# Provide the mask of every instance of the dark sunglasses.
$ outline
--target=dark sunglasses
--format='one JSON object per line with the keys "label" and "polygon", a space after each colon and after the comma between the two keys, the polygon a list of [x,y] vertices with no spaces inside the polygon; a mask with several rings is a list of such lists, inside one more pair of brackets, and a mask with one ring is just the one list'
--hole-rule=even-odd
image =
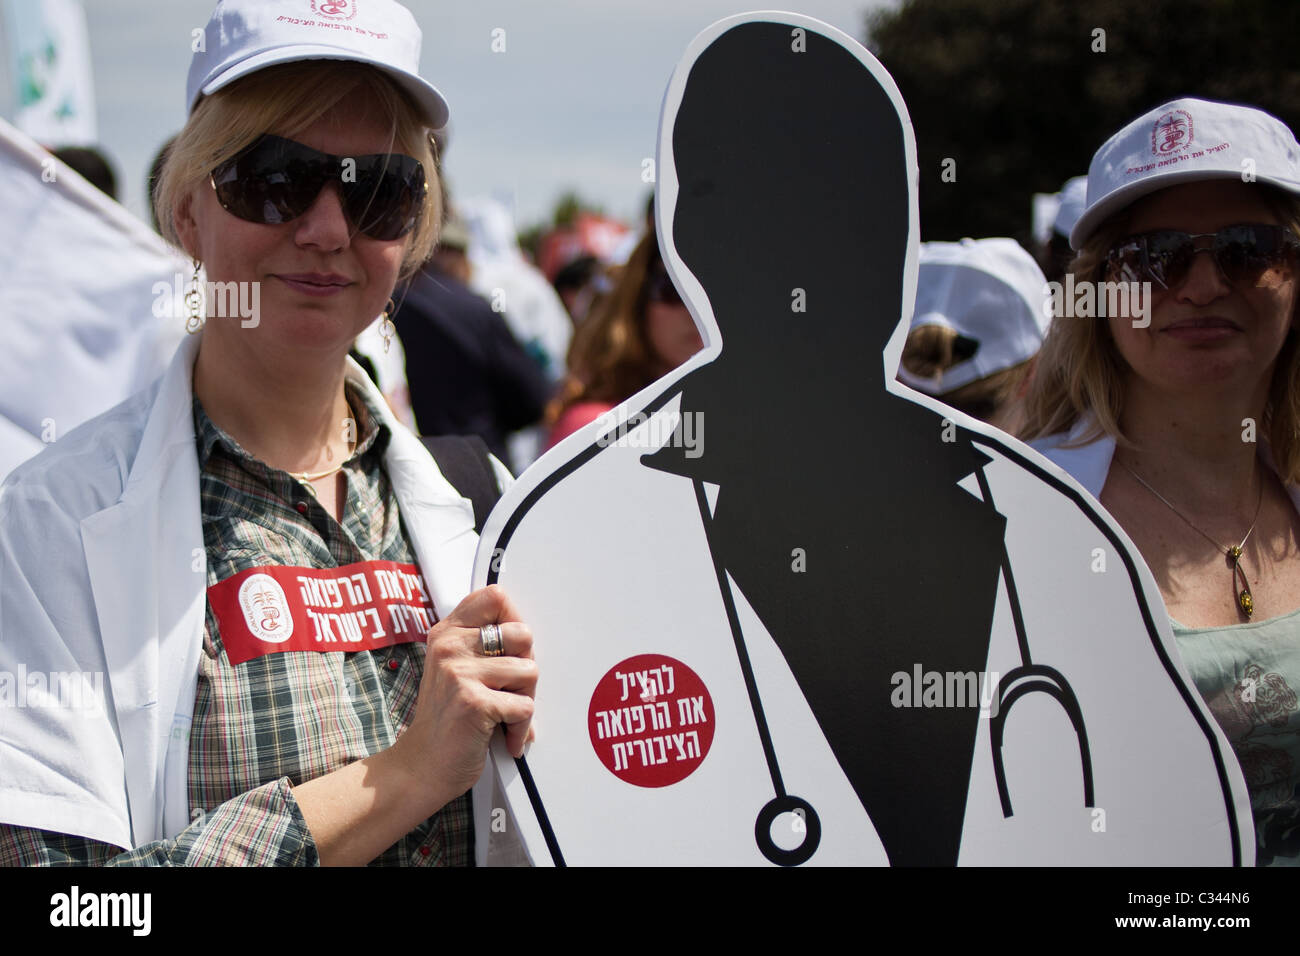
{"label": "dark sunglasses", "polygon": [[1293,263],[1300,250],[1300,242],[1290,230],[1280,226],[1261,224],[1240,224],[1226,227],[1213,234],[1192,234],[1170,230],[1155,231],[1125,238],[1107,253],[1107,265],[1111,278],[1132,281],[1148,279],[1167,289],[1182,282],[1188,273],[1197,252],[1208,251],[1228,281],[1257,284],[1269,270]]}
{"label": "dark sunglasses", "polygon": [[351,223],[362,233],[378,240],[393,240],[409,233],[419,220],[427,187],[421,163],[412,157],[396,153],[343,157],[322,153],[289,139],[267,134],[213,171],[210,178],[217,197],[223,208],[240,219],[261,224],[287,223],[307,212],[328,182],[337,183],[341,191],[343,207]]}
{"label": "dark sunglasses", "polygon": [[657,268],[647,277],[647,301],[673,305],[682,304],[682,299],[667,272]]}

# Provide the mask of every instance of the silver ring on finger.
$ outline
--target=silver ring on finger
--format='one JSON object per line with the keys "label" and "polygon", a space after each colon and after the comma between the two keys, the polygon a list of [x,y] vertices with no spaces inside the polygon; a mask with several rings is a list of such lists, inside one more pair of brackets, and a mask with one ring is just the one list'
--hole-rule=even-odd
{"label": "silver ring on finger", "polygon": [[496,624],[490,624],[479,627],[481,651],[484,657],[497,657],[504,655],[504,646],[500,626]]}

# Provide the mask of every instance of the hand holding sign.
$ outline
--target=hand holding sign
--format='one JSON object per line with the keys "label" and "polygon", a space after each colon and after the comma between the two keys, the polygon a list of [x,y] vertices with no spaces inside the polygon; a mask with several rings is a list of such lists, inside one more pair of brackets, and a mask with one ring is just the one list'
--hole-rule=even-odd
{"label": "hand holding sign", "polygon": [[[507,745],[513,756],[520,756],[532,735],[531,723],[538,670],[532,655],[532,636],[501,588],[494,586],[474,591],[428,633],[425,669],[412,723],[393,746],[431,805],[430,814],[471,787],[482,773],[489,739],[498,725],[506,725]],[[503,648],[501,657],[482,656],[480,626],[499,623]]]}

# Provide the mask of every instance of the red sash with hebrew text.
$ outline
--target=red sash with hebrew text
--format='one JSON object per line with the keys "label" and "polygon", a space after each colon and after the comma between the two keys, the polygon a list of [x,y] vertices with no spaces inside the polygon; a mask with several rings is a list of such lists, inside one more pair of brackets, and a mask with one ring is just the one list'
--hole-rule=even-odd
{"label": "red sash with hebrew text", "polygon": [[329,569],[274,565],[246,569],[208,588],[207,596],[219,624],[221,639],[232,666],[266,654],[293,651],[347,652],[376,649],[405,642],[424,641],[429,628],[438,620],[418,566],[388,561],[366,561]]}

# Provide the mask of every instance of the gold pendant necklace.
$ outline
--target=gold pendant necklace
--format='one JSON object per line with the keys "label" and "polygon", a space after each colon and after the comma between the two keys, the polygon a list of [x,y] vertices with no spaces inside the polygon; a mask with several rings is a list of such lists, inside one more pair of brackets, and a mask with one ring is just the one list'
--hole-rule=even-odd
{"label": "gold pendant necklace", "polygon": [[1239,544],[1231,547],[1224,547],[1194,524],[1140,476],[1121,461],[1115,459],[1125,470],[1190,527],[1224,553],[1230,564],[1233,575],[1234,591],[1239,577],[1243,588],[1237,593],[1237,604],[1248,620],[1253,614],[1253,599],[1245,572],[1240,563],[1244,547],[1255,528],[1262,506],[1264,479],[1261,475],[1259,495],[1255,516],[1249,529]]}
{"label": "gold pendant necklace", "polygon": [[[344,467],[345,462],[329,470],[315,474],[302,473],[292,475],[297,479],[310,487],[310,482],[324,478],[336,473]],[[352,450],[350,448],[348,457],[351,458]]]}
{"label": "gold pendant necklace", "polygon": [[[293,477],[306,485],[311,493],[315,495],[315,490],[310,483],[332,475],[340,471],[355,452],[357,445],[355,437],[349,444],[347,455],[340,464],[330,469],[316,474],[302,473],[290,473]],[[348,402],[349,420],[355,422],[356,418]]]}

